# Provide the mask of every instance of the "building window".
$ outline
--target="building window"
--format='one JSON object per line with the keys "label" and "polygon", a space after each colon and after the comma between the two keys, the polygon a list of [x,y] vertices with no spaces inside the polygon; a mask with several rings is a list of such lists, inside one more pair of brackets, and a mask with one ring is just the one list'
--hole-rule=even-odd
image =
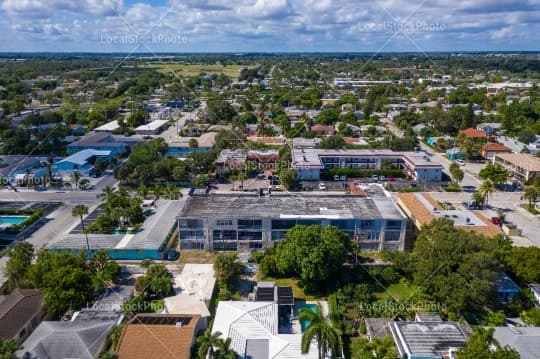
{"label": "building window", "polygon": [[233,223],[232,219],[219,219],[216,221],[216,225],[219,226],[232,226],[233,224]]}
{"label": "building window", "polygon": [[402,223],[401,221],[393,220],[388,220],[386,224],[386,229],[391,230],[400,230],[401,228]]}

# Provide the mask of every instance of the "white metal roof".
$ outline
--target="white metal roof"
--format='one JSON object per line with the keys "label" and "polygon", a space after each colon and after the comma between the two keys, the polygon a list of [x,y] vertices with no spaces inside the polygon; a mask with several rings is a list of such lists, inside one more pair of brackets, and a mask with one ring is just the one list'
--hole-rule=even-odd
{"label": "white metal roof", "polygon": [[155,120],[151,122],[137,127],[135,130],[136,131],[154,131],[160,128],[165,125],[168,121],[169,120]]}
{"label": "white metal roof", "polygon": [[223,301],[218,304],[212,331],[214,333],[218,331],[225,337],[231,338],[231,345],[234,351],[243,356],[246,350],[247,340],[264,339],[268,340],[268,347],[269,359],[299,358],[314,359],[318,357],[316,346],[313,342],[307,354],[301,354],[301,333],[291,334],[278,334],[278,303],[270,302]]}
{"label": "white metal roof", "polygon": [[103,150],[85,149],[71,155],[58,162],[59,163],[70,162],[79,165],[83,165],[87,163],[88,159],[94,156],[109,156],[112,152],[108,150]]}

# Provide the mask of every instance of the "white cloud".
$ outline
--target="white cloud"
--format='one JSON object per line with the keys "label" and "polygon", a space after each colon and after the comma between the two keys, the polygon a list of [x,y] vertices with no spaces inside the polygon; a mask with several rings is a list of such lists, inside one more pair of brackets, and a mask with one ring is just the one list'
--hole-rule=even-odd
{"label": "white cloud", "polygon": [[67,11],[75,14],[99,16],[110,16],[117,15],[122,10],[123,4],[123,0],[6,0],[2,3],[1,8],[12,15],[23,17],[48,18],[57,11]]}

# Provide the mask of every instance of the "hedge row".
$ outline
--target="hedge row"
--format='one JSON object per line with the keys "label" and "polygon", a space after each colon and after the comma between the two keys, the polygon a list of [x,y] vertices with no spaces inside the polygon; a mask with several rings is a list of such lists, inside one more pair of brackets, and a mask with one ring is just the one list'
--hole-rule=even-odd
{"label": "hedge row", "polygon": [[18,233],[24,229],[37,221],[43,216],[44,212],[43,208],[38,208],[27,218],[22,222],[19,224],[14,224],[6,228],[5,231],[7,233],[14,234]]}
{"label": "hedge row", "polygon": [[0,215],[29,215],[33,214],[35,210],[31,209],[20,209],[10,208],[6,208],[4,209],[0,209]]}

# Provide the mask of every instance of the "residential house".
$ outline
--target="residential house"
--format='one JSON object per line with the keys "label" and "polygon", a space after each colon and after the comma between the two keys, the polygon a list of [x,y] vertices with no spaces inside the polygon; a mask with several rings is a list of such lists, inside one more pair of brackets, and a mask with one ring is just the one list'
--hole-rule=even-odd
{"label": "residential house", "polygon": [[114,120],[109,122],[94,129],[95,132],[107,132],[111,133],[121,127],[117,120]]}
{"label": "residential house", "polygon": [[0,176],[4,179],[14,184],[17,183],[25,183],[28,172],[29,172],[30,178],[39,177],[43,176],[46,173],[47,169],[46,165],[49,159],[44,156],[9,155],[4,155],[0,156],[2,167],[0,167]]}
{"label": "residential house", "polygon": [[324,125],[320,124],[316,124],[318,125],[311,126],[311,131],[318,135],[321,135],[330,136],[335,134],[335,130],[334,126]]}
{"label": "residential house", "polygon": [[18,356],[26,359],[57,359],[62,358],[95,359],[103,351],[106,344],[108,335],[114,326],[118,324],[118,320],[114,318],[106,318],[100,316],[89,320],[83,319],[67,321],[44,321],[38,327],[23,344],[21,349],[17,353]]}
{"label": "residential house", "polygon": [[45,305],[43,299],[43,295],[40,291],[32,289],[21,289],[17,288],[10,294],[0,299],[0,339],[8,340],[13,339],[21,342],[25,340],[39,324],[46,313]]}
{"label": "residential house", "polygon": [[498,143],[487,143],[482,146],[481,151],[481,156],[490,161],[492,161],[494,157],[496,154],[505,153],[513,153],[512,149],[502,144]]}
{"label": "residential house", "polygon": [[479,139],[487,139],[488,137],[488,135],[483,131],[479,130],[475,128],[468,128],[461,131],[460,130],[460,134],[462,134],[466,137],[468,138]]}
{"label": "residential house", "polygon": [[[215,143],[215,138],[218,132],[209,132],[201,134],[199,137],[178,137],[166,139],[168,143],[168,149],[167,156],[184,157],[192,153],[203,153],[211,151]],[[193,139],[197,141],[197,146],[195,147],[190,146],[190,141]]]}
{"label": "residential house", "polygon": [[477,125],[476,129],[481,131],[485,133],[488,136],[496,135],[494,134],[502,127],[502,123],[482,123],[478,125]]}
{"label": "residential house", "polygon": [[533,283],[528,286],[530,290],[533,295],[535,303],[537,307],[540,307],[540,284],[534,283]]}
{"label": "residential house", "polygon": [[220,176],[224,176],[233,170],[242,170],[248,161],[255,164],[260,171],[272,171],[276,169],[279,158],[279,150],[251,150],[235,149],[237,150],[223,149],[216,161],[215,160],[216,168],[216,173]]}
{"label": "residential house", "polygon": [[126,325],[118,343],[116,353],[118,359],[149,359],[147,358],[187,359],[191,358],[192,347],[195,343],[197,333],[199,329],[199,315],[152,314],[137,314]]}
{"label": "residential house", "polygon": [[409,321],[395,321],[390,323],[390,330],[398,351],[401,358],[406,359],[432,359],[453,358],[455,353],[466,346],[468,336],[457,322],[437,320],[431,321],[425,321],[421,320]]}
{"label": "residential house", "polygon": [[529,151],[531,155],[536,156],[536,155],[540,150],[540,136],[536,136],[535,140],[534,141],[529,143],[526,147]]}
{"label": "residential house", "polygon": [[419,135],[422,131],[423,129],[428,128],[426,125],[422,124],[418,124],[414,126],[413,125],[412,129],[415,134]]}
{"label": "residential house", "polygon": [[524,153],[498,153],[493,156],[493,162],[501,165],[507,169],[510,175],[517,179],[527,182],[531,181],[540,174],[540,159]]}
{"label": "residential house", "polygon": [[308,353],[302,354],[301,350],[302,334],[299,323],[289,313],[290,308],[280,308],[279,302],[272,301],[219,301],[212,329],[213,333],[220,332],[223,339],[231,338],[231,347],[240,359],[274,359],[297,358],[318,358],[317,345],[315,341],[311,341]]}
{"label": "residential house", "polygon": [[501,273],[495,280],[495,288],[497,295],[497,300],[501,303],[507,303],[512,302],[512,300],[518,296],[521,289],[506,273]]}
{"label": "residential house", "polygon": [[458,148],[451,148],[446,151],[446,155],[449,160],[455,160],[463,158],[463,152]]}
{"label": "residential house", "polygon": [[87,149],[102,151],[110,151],[112,156],[123,153],[132,149],[144,141],[140,138],[120,136],[114,136],[106,132],[90,132],[77,141],[73,142],[65,147],[69,155]]}
{"label": "residential house", "polygon": [[149,123],[145,124],[144,124],[135,128],[135,133],[141,135],[156,135],[160,133],[168,122],[168,120],[155,120]]}
{"label": "residential house", "polygon": [[89,176],[95,171],[94,166],[95,163],[98,158],[108,161],[111,159],[111,151],[107,150],[103,150],[85,149],[69,156],[53,164],[54,171],[65,172],[63,171],[70,172],[77,171],[83,176]]}
{"label": "residential house", "polygon": [[521,359],[537,359],[540,352],[540,327],[511,327],[495,327],[493,337],[498,343],[502,347],[508,346],[514,349],[518,352]]}

